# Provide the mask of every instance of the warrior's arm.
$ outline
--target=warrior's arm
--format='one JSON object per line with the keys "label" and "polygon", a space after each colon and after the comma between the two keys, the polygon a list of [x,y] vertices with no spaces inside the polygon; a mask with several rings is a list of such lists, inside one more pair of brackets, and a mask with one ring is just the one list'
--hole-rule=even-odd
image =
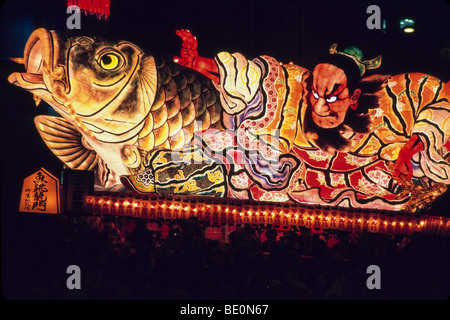
{"label": "warrior's arm", "polygon": [[[450,164],[443,158],[449,145],[450,128],[449,123],[450,105],[449,101],[450,93],[450,82],[445,83],[436,79],[429,80],[433,77],[422,77],[419,84],[427,95],[422,94],[421,104],[417,106],[417,114],[414,120],[414,125],[411,130],[411,138],[403,147],[395,164],[397,170],[394,174],[394,178],[404,174],[408,178],[412,178],[412,170],[411,159],[417,152],[421,151],[421,156],[418,160],[418,164],[422,172],[433,181],[446,184],[450,184]],[[436,90],[439,86],[443,90]],[[434,95],[428,95],[430,93]]]}
{"label": "warrior's arm", "polygon": [[183,66],[191,68],[211,79],[214,83],[219,84],[219,71],[214,59],[207,58],[198,56],[198,52],[197,48],[198,44],[196,37],[187,29],[181,29],[176,31],[176,33],[182,40],[182,45],[180,57],[174,57],[173,61]]}
{"label": "warrior's arm", "polygon": [[396,178],[400,178],[401,175],[405,175],[409,181],[412,177],[413,172],[411,160],[414,154],[420,151],[424,150],[424,145],[417,135],[413,134],[406,144],[400,149],[399,155],[395,163],[393,177]]}

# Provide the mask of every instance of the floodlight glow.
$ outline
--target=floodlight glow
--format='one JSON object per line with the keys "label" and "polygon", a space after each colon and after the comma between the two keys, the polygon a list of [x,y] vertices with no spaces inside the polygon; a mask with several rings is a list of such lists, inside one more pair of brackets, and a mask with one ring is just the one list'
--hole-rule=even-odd
{"label": "floodlight glow", "polygon": [[413,19],[405,18],[400,21],[400,28],[404,31],[402,32],[408,33],[412,33],[415,31],[414,26],[415,21]]}

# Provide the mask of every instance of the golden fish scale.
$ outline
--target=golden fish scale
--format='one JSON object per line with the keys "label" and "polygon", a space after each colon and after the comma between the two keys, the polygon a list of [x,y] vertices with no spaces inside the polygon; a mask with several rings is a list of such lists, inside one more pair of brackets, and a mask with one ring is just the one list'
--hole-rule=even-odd
{"label": "golden fish scale", "polygon": [[220,119],[221,107],[218,94],[210,80],[195,72],[171,62],[167,63],[163,58],[155,58],[158,77],[158,89],[145,125],[139,135],[138,143],[140,148],[148,152],[155,149],[168,149],[175,150],[180,149],[189,144],[195,131],[213,128],[221,128]]}

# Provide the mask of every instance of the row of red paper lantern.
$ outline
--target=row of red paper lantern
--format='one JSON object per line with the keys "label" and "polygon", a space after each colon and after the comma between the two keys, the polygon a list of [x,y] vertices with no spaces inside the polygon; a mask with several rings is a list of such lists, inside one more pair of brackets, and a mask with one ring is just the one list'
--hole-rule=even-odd
{"label": "row of red paper lantern", "polygon": [[292,226],[305,227],[313,230],[334,229],[355,232],[360,232],[364,230],[375,233],[396,234],[410,234],[414,232],[424,232],[438,234],[449,235],[450,221],[441,217],[430,217],[410,216],[399,214],[385,214],[377,212],[350,212],[333,208],[317,208],[270,204],[238,204],[208,203],[204,202],[157,198],[153,199],[139,199],[131,197],[98,196],[86,196],[86,203],[88,211],[98,215],[112,215],[127,216],[152,220],[161,219],[168,220],[185,219],[195,217],[202,221],[208,222],[212,225],[241,225],[248,224],[256,226],[261,225],[266,226],[271,225],[281,229],[289,230]]}

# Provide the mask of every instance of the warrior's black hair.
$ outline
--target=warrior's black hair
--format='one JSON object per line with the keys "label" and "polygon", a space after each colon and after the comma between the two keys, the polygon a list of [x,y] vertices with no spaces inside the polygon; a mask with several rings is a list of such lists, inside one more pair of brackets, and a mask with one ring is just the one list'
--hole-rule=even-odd
{"label": "warrior's black hair", "polygon": [[316,64],[327,63],[335,66],[341,69],[345,72],[347,79],[347,86],[351,94],[356,88],[357,90],[357,85],[361,79],[360,70],[357,65],[355,61],[351,58],[341,54],[329,54],[318,59]]}

